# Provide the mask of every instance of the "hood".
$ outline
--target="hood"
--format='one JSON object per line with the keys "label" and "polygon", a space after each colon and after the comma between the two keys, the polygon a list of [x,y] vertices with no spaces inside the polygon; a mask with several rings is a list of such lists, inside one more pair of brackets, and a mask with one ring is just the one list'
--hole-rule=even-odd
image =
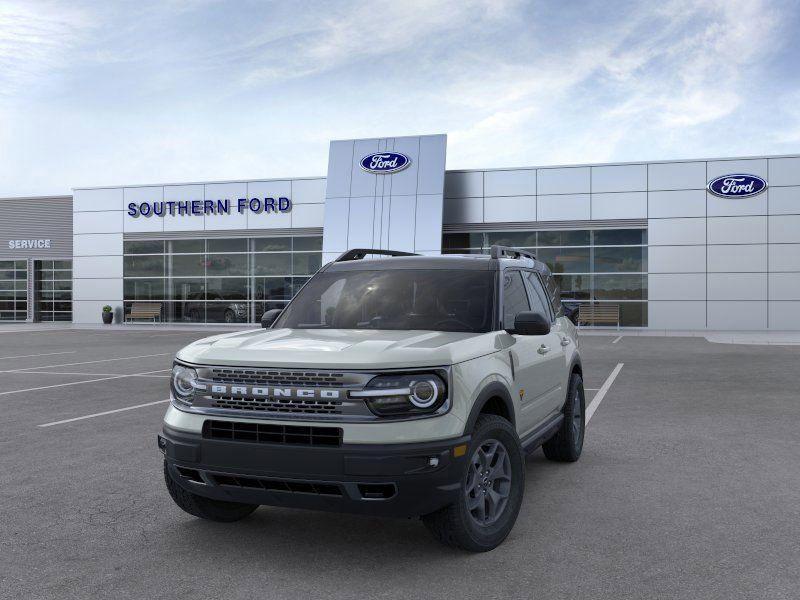
{"label": "hood", "polygon": [[205,338],[188,345],[177,353],[177,359],[196,364],[265,367],[301,368],[365,369],[446,366],[495,352],[500,349],[496,332],[479,334],[458,332],[313,329],[258,329]]}

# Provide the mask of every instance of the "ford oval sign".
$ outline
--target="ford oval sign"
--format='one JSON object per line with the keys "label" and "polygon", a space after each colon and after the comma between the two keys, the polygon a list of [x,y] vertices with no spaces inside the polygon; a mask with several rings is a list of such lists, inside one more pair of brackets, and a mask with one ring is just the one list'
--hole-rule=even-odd
{"label": "ford oval sign", "polygon": [[727,198],[745,198],[754,196],[764,191],[768,185],[766,181],[758,176],[746,174],[732,174],[718,177],[709,182],[707,188],[711,193],[717,196]]}
{"label": "ford oval sign", "polygon": [[361,159],[360,164],[362,169],[370,173],[379,174],[390,174],[398,172],[404,169],[410,165],[411,159],[407,156],[401,153],[393,152],[380,152],[367,155]]}

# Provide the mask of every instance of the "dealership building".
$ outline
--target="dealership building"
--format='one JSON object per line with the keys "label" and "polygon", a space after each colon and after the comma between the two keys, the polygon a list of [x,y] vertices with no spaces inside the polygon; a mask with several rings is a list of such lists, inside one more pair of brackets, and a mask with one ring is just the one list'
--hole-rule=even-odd
{"label": "dealership building", "polygon": [[800,330],[800,155],[493,169],[446,170],[446,135],[331,141],[327,177],[136,185],[75,189],[73,196],[1,199],[0,207],[0,321],[64,321],[100,323],[102,307],[110,304],[119,323],[140,314],[157,323],[257,322],[264,310],[283,306],[321,265],[350,248],[394,249],[425,254],[486,252],[493,243],[530,249],[556,273],[564,300],[589,307],[603,307],[612,320],[594,323],[659,329]]}

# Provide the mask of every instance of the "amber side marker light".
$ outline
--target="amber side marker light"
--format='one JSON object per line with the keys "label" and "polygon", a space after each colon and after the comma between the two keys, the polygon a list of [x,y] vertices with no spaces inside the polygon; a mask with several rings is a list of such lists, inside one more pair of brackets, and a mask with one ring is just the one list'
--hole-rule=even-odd
{"label": "amber side marker light", "polygon": [[460,445],[453,448],[453,453],[454,457],[460,457],[466,455],[467,445]]}

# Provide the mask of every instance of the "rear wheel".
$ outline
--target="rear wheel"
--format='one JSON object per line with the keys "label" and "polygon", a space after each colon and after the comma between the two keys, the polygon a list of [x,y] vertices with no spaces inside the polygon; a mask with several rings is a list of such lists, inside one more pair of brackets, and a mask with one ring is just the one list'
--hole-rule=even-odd
{"label": "rear wheel", "polygon": [[512,425],[502,417],[491,415],[482,415],[477,422],[467,454],[470,458],[462,478],[460,499],[455,503],[436,512],[422,517],[424,524],[439,541],[448,545],[473,552],[482,552],[494,549],[507,537],[516,521],[524,492],[524,455],[516,433]]}
{"label": "rear wheel", "polygon": [[219,522],[232,522],[240,520],[251,514],[259,506],[249,504],[221,501],[208,498],[192,493],[186,490],[173,480],[165,460],[164,465],[164,476],[167,488],[173,500],[182,510],[196,517]]}
{"label": "rear wheel", "polygon": [[581,455],[585,432],[585,396],[582,378],[578,373],[572,373],[566,401],[563,410],[564,419],[557,433],[542,446],[545,456],[550,460],[561,462],[576,462]]}

